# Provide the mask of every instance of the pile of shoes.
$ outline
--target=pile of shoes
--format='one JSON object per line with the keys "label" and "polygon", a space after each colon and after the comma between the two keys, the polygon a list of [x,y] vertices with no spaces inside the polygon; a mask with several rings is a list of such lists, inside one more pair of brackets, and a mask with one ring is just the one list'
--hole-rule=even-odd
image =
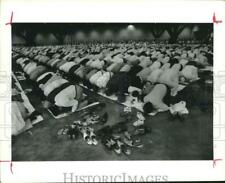
{"label": "pile of shoes", "polygon": [[70,139],[78,139],[81,134],[85,142],[89,145],[97,145],[98,143],[98,141],[95,134],[93,126],[95,124],[100,124],[102,125],[107,122],[108,116],[108,115],[109,114],[105,113],[101,116],[94,114],[88,114],[84,113],[82,117],[82,120],[74,121],[71,125],[67,125],[62,128],[63,129],[58,130],[57,135],[60,136],[66,136]]}
{"label": "pile of shoes", "polygon": [[127,123],[123,121],[118,123],[113,126],[106,126],[98,131],[97,134],[98,134],[100,138],[102,143],[107,150],[113,151],[117,154],[125,153],[123,154],[128,155],[132,154],[131,153],[131,151],[129,148],[123,141],[120,135],[119,134],[127,130],[126,124]]}
{"label": "pile of shoes", "polygon": [[[74,121],[71,125],[67,125],[63,128],[58,131],[58,135],[66,136],[71,139],[78,139],[80,135],[88,145],[98,145],[98,141],[102,141],[101,142],[107,150],[115,152],[118,155],[123,154],[127,155],[131,155],[132,149],[139,148],[143,148],[144,146],[141,140],[141,136],[152,131],[144,125],[145,118],[141,112],[137,112],[137,116],[138,120],[133,123],[132,129],[128,129],[129,120],[126,117],[126,119],[115,124],[111,126],[107,125],[104,126],[95,132],[93,125],[103,125],[107,122],[108,118],[108,114],[107,112],[100,116],[93,112],[83,111],[79,116],[80,120]],[[131,115],[132,113],[130,108],[125,108],[124,113]]]}
{"label": "pile of shoes", "polygon": [[126,120],[115,124],[116,125],[110,126],[106,126],[98,131],[97,132],[98,135],[101,140],[102,144],[106,147],[107,150],[113,151],[117,154],[119,155],[120,154],[131,155],[132,151],[132,149],[137,148],[142,148],[144,147],[141,141],[140,136],[145,134],[150,131],[143,125],[138,127],[131,131],[128,130],[127,126],[127,122]]}

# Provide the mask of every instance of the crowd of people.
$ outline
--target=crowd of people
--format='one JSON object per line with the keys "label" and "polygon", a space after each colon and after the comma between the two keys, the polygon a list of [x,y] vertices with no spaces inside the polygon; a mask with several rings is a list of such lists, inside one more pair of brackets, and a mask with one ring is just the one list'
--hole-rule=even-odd
{"label": "crowd of people", "polygon": [[123,103],[127,100],[128,95],[139,101],[143,102],[142,108],[144,113],[147,114],[155,110],[164,111],[168,110],[171,103],[170,98],[176,96],[179,91],[179,84],[184,83],[189,83],[199,79],[199,69],[213,65],[213,49],[211,45],[203,44],[154,44],[147,42],[142,42],[137,41],[125,43],[95,43],[58,46],[24,47],[13,47],[12,57],[13,63],[13,67],[19,65],[27,77],[42,94],[50,105],[56,106],[60,108],[67,108],[75,112],[79,107],[85,105],[86,101],[83,92],[83,87],[87,88],[95,92],[101,91],[108,96],[116,95],[118,102]]}

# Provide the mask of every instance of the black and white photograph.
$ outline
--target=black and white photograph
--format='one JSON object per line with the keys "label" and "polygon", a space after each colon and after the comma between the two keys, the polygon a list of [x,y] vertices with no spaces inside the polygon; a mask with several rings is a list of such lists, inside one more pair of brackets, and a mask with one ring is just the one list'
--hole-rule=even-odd
{"label": "black and white photograph", "polygon": [[12,161],[115,161],[188,160],[213,160],[213,77],[214,53],[213,42],[214,38],[213,23],[173,23],[151,22],[147,23],[137,22],[117,22],[49,23],[17,23],[12,24],[11,38],[12,42],[11,63],[12,67],[11,78],[12,83],[11,102],[12,137],[11,151]]}

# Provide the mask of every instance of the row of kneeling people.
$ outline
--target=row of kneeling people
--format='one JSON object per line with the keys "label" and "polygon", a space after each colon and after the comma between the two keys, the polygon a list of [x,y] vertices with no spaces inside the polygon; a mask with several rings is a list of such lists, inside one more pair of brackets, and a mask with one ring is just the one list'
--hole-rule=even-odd
{"label": "row of kneeling people", "polygon": [[[58,58],[53,58],[51,59],[46,56],[38,55],[34,57],[37,61],[42,63],[52,68],[63,71],[72,75],[76,75],[80,78],[88,80],[90,79],[91,83],[96,85],[100,88],[104,88],[110,76],[111,76],[115,73],[122,72],[132,73],[136,74],[141,77],[143,81],[148,81],[153,82],[157,80],[156,76],[161,74],[165,70],[170,69],[175,63],[179,63],[182,65],[182,69],[179,73],[182,78],[188,80],[194,80],[198,78],[198,68],[194,61],[189,61],[182,59],[172,58],[164,62],[157,60],[153,61],[146,59],[138,64],[138,62],[133,62],[133,64],[129,63],[130,64],[126,63],[122,58],[120,62],[108,62],[104,60],[94,60],[87,58],[79,59],[79,61],[72,61],[62,60]],[[103,65],[107,67],[95,67],[92,65],[98,64],[99,62],[101,66]],[[100,78],[100,81],[104,80],[103,85],[101,82],[97,82],[96,78]]]}
{"label": "row of kneeling people", "polygon": [[58,106],[56,107],[63,108],[67,108],[72,110],[73,112],[77,110],[80,106],[84,105],[84,103],[87,103],[86,99],[83,93],[83,88],[78,85],[72,83],[66,79],[65,79],[57,73],[54,72],[45,66],[30,60],[30,59],[22,57],[22,58],[17,59],[17,64],[19,64],[27,77],[32,83],[34,87],[34,91],[38,87],[39,91],[35,91],[38,93],[40,92],[45,96],[46,102],[47,100],[50,105]]}
{"label": "row of kneeling people", "polygon": [[[168,93],[174,95],[177,93],[180,78],[184,78],[188,80],[192,80],[198,77],[198,70],[196,64],[192,62],[182,59],[171,59],[165,63],[156,60],[146,67],[145,63],[142,67],[141,63],[132,65],[124,63],[123,67],[128,69],[119,70],[113,72],[102,69],[98,70],[90,65],[89,64],[94,61],[86,58],[79,61],[81,62],[74,62],[63,60],[56,58],[51,59],[47,59],[43,62],[44,59],[38,60],[42,64],[48,60],[47,65],[62,71],[66,73],[72,74],[72,76],[77,76],[83,80],[81,81],[87,81],[94,85],[98,86],[100,88],[104,88],[107,95],[116,94],[120,102],[124,102],[126,99],[126,93],[131,93],[135,96],[144,96],[142,98],[145,104],[144,109],[149,112],[146,106],[150,106],[148,102],[153,103],[154,108],[158,108],[164,110],[168,109],[166,104],[163,102],[163,98],[167,97]],[[30,62],[28,58],[20,58],[16,60],[23,67],[25,72],[29,75],[31,80],[40,79],[35,77],[34,67],[37,74],[38,75],[43,72],[45,73],[46,66],[40,65],[35,62]],[[56,65],[48,63],[53,63],[57,63]],[[153,95],[155,97],[150,97]]]}

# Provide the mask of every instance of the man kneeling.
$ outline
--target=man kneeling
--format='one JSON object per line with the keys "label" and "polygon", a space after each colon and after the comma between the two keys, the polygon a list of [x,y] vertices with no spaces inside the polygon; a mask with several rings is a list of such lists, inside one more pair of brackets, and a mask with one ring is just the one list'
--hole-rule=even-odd
{"label": "man kneeling", "polygon": [[68,82],[67,82],[56,88],[52,91],[51,91],[47,97],[47,99],[50,103],[54,104],[61,109],[65,108],[70,109],[68,108],[72,109],[72,112],[74,112],[79,108],[81,108],[87,105],[88,103],[87,99],[86,101],[83,94],[83,90],[80,86],[76,85],[73,85]]}
{"label": "man kneeling", "polygon": [[143,109],[145,114],[147,114],[151,113],[155,111],[165,111],[169,110],[169,106],[168,108],[170,97],[170,89],[164,84],[156,84],[149,93],[149,94],[146,95],[143,100],[144,100],[144,104]]}

